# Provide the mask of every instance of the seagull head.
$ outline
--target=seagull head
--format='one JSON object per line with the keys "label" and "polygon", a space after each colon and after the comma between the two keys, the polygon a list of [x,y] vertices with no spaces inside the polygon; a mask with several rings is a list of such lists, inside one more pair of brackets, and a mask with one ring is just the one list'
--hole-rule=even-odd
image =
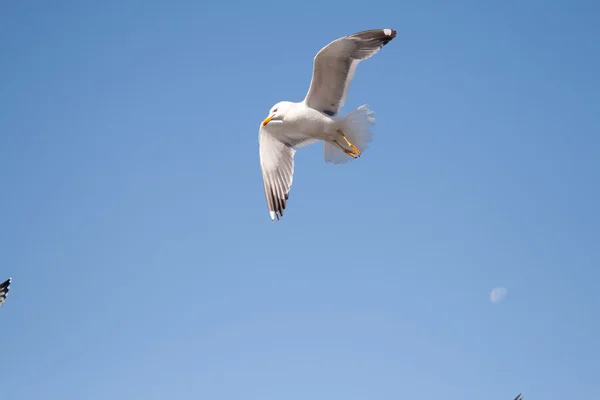
{"label": "seagull head", "polygon": [[290,107],[291,107],[292,103],[287,101],[283,101],[274,105],[271,109],[268,116],[262,121],[261,126],[263,127],[270,123],[275,123],[275,122],[279,123],[283,122],[286,114]]}

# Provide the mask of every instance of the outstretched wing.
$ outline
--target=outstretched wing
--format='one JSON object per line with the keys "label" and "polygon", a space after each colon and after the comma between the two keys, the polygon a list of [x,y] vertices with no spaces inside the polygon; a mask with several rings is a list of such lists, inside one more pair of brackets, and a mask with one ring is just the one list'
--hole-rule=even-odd
{"label": "outstretched wing", "polygon": [[396,37],[396,31],[392,29],[375,29],[357,33],[337,39],[320,50],[315,57],[311,84],[305,99],[307,105],[330,116],[336,115],[344,104],[350,84],[352,80],[357,66],[360,62],[373,56],[385,45]]}
{"label": "outstretched wing", "polygon": [[10,277],[9,279],[0,284],[0,308],[3,305],[7,297],[10,287],[12,280]]}
{"label": "outstretched wing", "polygon": [[270,214],[271,220],[279,220],[283,215],[289,195],[289,192],[292,185],[294,169],[294,158],[295,150],[290,146],[280,141],[265,129],[261,127],[259,133],[260,161],[265,194]]}

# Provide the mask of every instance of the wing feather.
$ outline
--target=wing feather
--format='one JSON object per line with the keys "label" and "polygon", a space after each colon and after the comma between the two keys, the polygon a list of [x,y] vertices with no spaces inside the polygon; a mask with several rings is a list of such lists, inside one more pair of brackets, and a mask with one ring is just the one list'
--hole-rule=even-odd
{"label": "wing feather", "polygon": [[289,146],[279,140],[266,130],[262,126],[259,133],[260,161],[265,195],[271,218],[279,220],[283,215],[292,185],[294,169],[294,156],[296,150]]}
{"label": "wing feather", "polygon": [[8,293],[10,289],[10,285],[12,281],[11,277],[5,281],[1,283],[0,284],[0,307],[3,305],[7,297]]}

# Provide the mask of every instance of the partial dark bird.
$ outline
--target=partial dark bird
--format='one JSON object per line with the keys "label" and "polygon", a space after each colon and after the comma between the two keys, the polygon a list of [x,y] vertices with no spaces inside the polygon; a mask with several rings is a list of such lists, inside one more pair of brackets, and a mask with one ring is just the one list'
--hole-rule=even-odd
{"label": "partial dark bird", "polygon": [[0,308],[3,305],[7,297],[10,287],[11,281],[12,283],[12,278],[9,278],[9,279],[0,284]]}

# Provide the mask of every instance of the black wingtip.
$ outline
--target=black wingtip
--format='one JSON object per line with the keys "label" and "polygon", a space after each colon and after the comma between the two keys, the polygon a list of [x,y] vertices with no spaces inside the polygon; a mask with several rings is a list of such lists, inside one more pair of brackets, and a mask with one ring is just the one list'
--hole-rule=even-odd
{"label": "black wingtip", "polygon": [[1,283],[0,284],[0,308],[6,300],[7,297],[10,290],[10,285],[12,281],[12,278],[8,278],[7,280]]}
{"label": "black wingtip", "polygon": [[358,32],[351,35],[348,37],[355,37],[360,39],[369,41],[373,40],[377,42],[380,47],[384,46],[394,39],[398,33],[395,29],[388,28],[371,29],[367,31]]}
{"label": "black wingtip", "polygon": [[385,45],[395,38],[397,34],[397,31],[393,29],[383,29],[383,34],[384,32],[385,37],[383,40],[383,45]]}

